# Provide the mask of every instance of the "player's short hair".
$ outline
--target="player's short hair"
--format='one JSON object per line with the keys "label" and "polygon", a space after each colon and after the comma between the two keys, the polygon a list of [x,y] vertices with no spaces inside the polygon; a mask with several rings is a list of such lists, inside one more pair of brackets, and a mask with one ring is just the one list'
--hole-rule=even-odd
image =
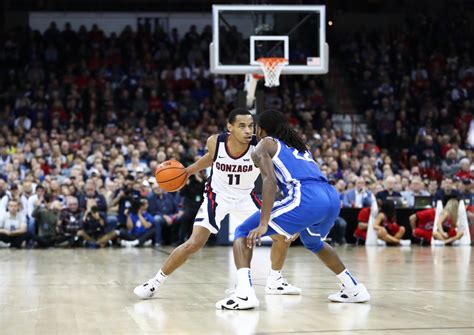
{"label": "player's short hair", "polygon": [[237,116],[240,115],[253,115],[247,109],[243,108],[237,108],[233,110],[232,110],[229,115],[228,118],[228,123],[232,124],[233,123],[235,122]]}

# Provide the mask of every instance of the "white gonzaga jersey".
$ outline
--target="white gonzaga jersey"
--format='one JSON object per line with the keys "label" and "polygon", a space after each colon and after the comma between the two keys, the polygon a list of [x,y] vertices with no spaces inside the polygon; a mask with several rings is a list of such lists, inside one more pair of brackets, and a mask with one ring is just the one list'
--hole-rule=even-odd
{"label": "white gonzaga jersey", "polygon": [[259,169],[254,165],[251,156],[257,144],[256,136],[254,135],[250,143],[247,151],[237,158],[230,155],[227,149],[227,141],[230,133],[223,133],[218,136],[213,164],[210,176],[207,182],[207,188],[208,192],[212,192],[222,196],[235,199],[245,197],[251,194],[254,188],[254,184],[260,173]]}

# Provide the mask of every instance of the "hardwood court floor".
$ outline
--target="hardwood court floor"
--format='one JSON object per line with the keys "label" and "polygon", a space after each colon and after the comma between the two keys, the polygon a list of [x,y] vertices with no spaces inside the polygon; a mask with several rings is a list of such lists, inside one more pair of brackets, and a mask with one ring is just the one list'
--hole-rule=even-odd
{"label": "hardwood court floor", "polygon": [[264,285],[269,267],[269,247],[258,247],[254,257],[254,282],[261,305],[257,311],[216,311],[213,304],[224,296],[224,290],[234,284],[234,269],[230,247],[206,248],[171,276],[153,300],[139,301],[132,293],[133,287],[155,274],[170,250],[136,249],[114,249],[96,250],[80,249],[20,250],[0,249],[0,334],[252,334],[311,334],[315,333],[334,334],[474,334],[474,281],[472,249],[468,247],[422,248],[415,246],[407,249],[380,247],[369,248],[349,246],[338,248],[338,252],[355,275],[366,284],[372,296],[372,302],[364,304],[343,304],[331,303],[326,300],[327,295],[338,289],[335,277],[311,254],[301,247],[291,247],[284,274],[290,281],[303,289],[303,296],[264,296]]}

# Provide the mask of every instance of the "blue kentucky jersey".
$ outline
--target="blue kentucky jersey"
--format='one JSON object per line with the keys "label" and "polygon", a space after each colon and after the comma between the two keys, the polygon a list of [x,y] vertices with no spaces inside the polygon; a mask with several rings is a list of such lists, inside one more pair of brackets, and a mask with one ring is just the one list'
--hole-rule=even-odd
{"label": "blue kentucky jersey", "polygon": [[301,181],[309,180],[322,181],[327,181],[326,176],[322,173],[317,164],[313,159],[309,151],[304,153],[298,152],[298,150],[290,147],[280,140],[275,138],[278,144],[278,149],[275,155],[272,159],[279,184],[281,190],[285,193],[289,186],[293,186]]}

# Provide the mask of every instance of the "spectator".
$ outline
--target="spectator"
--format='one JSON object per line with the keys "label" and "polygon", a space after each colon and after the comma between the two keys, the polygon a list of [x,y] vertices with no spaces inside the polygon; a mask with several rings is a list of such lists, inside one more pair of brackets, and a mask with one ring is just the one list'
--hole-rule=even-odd
{"label": "spectator", "polygon": [[410,184],[410,189],[406,191],[402,191],[401,194],[407,203],[408,208],[413,208],[415,203],[415,197],[418,196],[430,196],[430,193],[422,189],[424,185],[421,178],[417,176],[414,176],[411,181]]}
{"label": "spectator", "polygon": [[15,200],[18,205],[18,213],[24,217],[26,222],[27,213],[27,209],[23,204],[22,200],[21,199],[21,192],[17,184],[12,184],[10,188],[10,192],[9,201],[14,200]]}
{"label": "spectator", "polygon": [[434,201],[435,203],[440,200],[445,204],[446,204],[449,199],[459,197],[459,193],[455,188],[454,190],[454,185],[453,178],[447,177],[449,178],[446,178],[442,181],[441,186],[437,191],[434,197]]}
{"label": "spectator", "polygon": [[346,244],[346,235],[347,223],[345,219],[340,216],[335,220],[334,224],[329,233],[328,237],[333,245],[334,244],[342,245]]}
{"label": "spectator", "polygon": [[390,176],[385,179],[384,183],[385,189],[382,191],[376,194],[376,198],[379,199],[384,202],[388,197],[401,197],[401,193],[394,190],[395,189],[396,179],[392,176]]}
{"label": "spectator", "polygon": [[344,179],[340,179],[335,183],[335,187],[339,195],[340,203],[342,208],[344,204],[343,200],[344,201],[346,186]]}
{"label": "spectator", "polygon": [[460,193],[460,199],[464,200],[465,201],[467,205],[474,205],[474,181],[473,183],[470,179],[464,178],[466,179],[461,179],[458,183],[458,189]]}
{"label": "spectator", "polygon": [[5,243],[9,243],[11,247],[21,248],[23,243],[31,237],[27,230],[27,226],[25,218],[19,211],[19,202],[13,199],[8,202],[8,211],[4,213],[0,214],[0,241]]}
{"label": "spectator", "polygon": [[[180,192],[180,194],[183,199],[183,214],[179,218],[177,223],[179,228],[178,241],[179,245],[183,243],[188,239],[192,232],[193,223],[199,209],[203,200],[203,196],[205,185],[205,171],[203,170],[197,174],[190,176],[186,185]],[[157,221],[155,215],[155,226],[159,219]]]}
{"label": "spectator", "polygon": [[37,201],[39,200],[44,201],[44,199],[46,192],[45,187],[41,184],[40,184],[36,186],[34,194],[28,199],[28,206],[27,204],[28,210],[28,214],[31,210],[31,214],[34,209],[35,209]]}
{"label": "spectator", "polygon": [[444,175],[445,176],[449,177],[453,177],[459,170],[460,169],[460,165],[457,161],[457,155],[455,149],[451,149],[447,151],[447,152],[445,160],[442,161],[441,165],[441,169]]}
{"label": "spectator", "polygon": [[[149,213],[153,216],[153,220],[155,228],[156,237],[155,238],[155,243],[160,244],[177,242],[173,236],[177,232],[174,225],[178,217],[178,210],[174,195],[171,193],[165,193],[155,182],[152,187],[152,191],[148,197],[148,201],[149,205],[148,209]],[[198,196],[201,197],[202,193]]]}
{"label": "spectator", "polygon": [[8,185],[4,179],[0,177],[0,215],[4,214],[7,210],[7,207],[9,199],[10,198],[8,192],[7,194]]}
{"label": "spectator", "polygon": [[112,230],[117,226],[118,218],[118,208],[119,208],[118,204],[113,205],[113,201],[114,195],[119,186],[118,182],[110,180],[107,180],[104,188],[102,194],[106,201],[107,210],[106,219],[106,233]]}
{"label": "spectator", "polygon": [[153,225],[153,217],[147,212],[148,206],[148,202],[145,198],[140,200],[135,200],[127,211],[127,229],[120,229],[119,236],[122,241],[121,245],[141,247],[148,241],[152,241],[155,237],[155,229]]}
{"label": "spectator", "polygon": [[372,203],[372,194],[366,187],[366,183],[364,177],[360,177],[356,179],[355,188],[347,191],[344,196],[343,205],[345,207],[353,208],[357,208],[370,207]]}
{"label": "spectator", "polygon": [[420,159],[421,164],[424,168],[428,168],[433,166],[433,165],[437,164],[440,154],[439,149],[436,142],[434,142],[433,137],[429,135],[423,137],[423,142],[418,145],[416,149],[417,155]]}
{"label": "spectator", "polygon": [[472,181],[474,181],[474,177],[472,173],[471,172],[470,167],[471,163],[469,159],[467,158],[462,158],[460,162],[460,169],[455,175],[457,178],[462,179],[469,179]]}
{"label": "spectator", "polygon": [[[429,180],[428,182],[427,189],[430,195],[434,197],[435,197],[436,193],[438,190],[438,182],[435,180]],[[434,200],[433,202],[434,206],[436,203]]]}

